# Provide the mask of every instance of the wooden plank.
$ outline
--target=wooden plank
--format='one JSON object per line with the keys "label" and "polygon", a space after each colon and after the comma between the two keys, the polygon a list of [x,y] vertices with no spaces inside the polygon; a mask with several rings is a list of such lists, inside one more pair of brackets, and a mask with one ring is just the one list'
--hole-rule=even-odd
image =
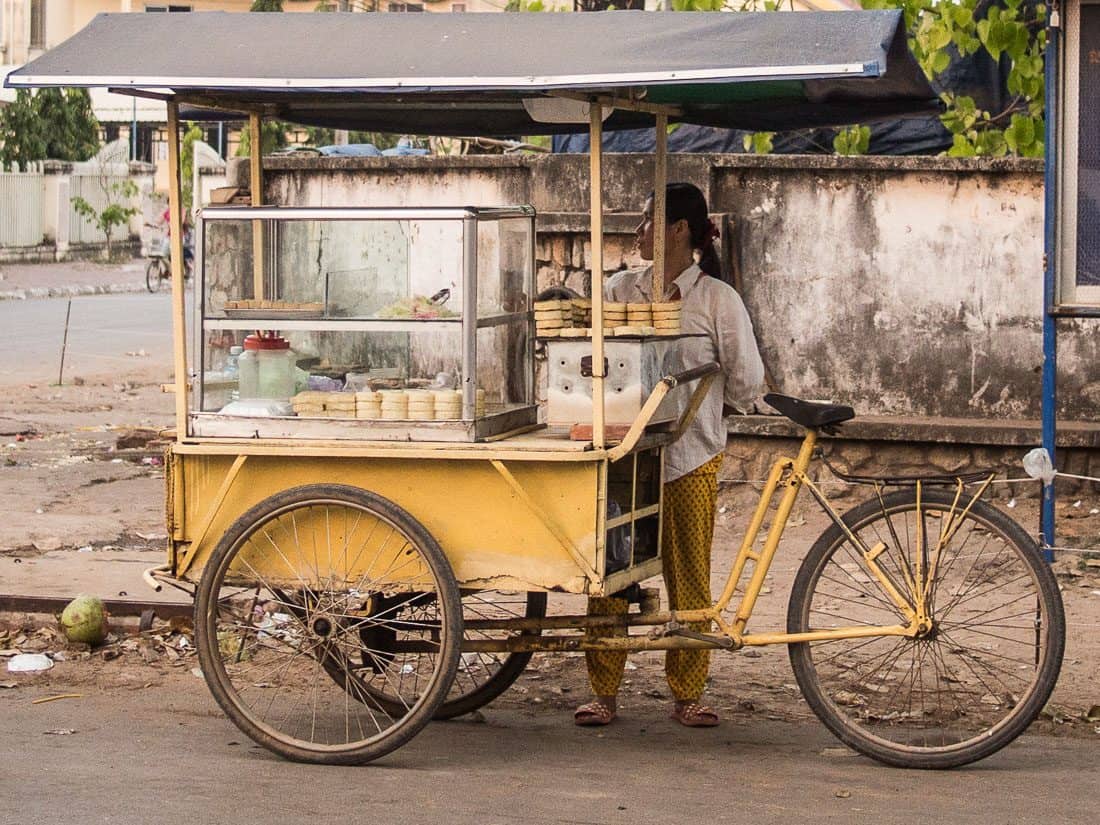
{"label": "wooden plank", "polygon": [[182,195],[178,103],[169,103],[167,107],[168,129],[169,200],[172,291],[173,351],[175,394],[176,431],[180,434],[186,433],[188,407],[186,343],[186,321],[184,291],[183,238],[182,212],[183,208]]}
{"label": "wooden plank", "polygon": [[665,274],[664,270],[665,258],[666,224],[667,148],[667,131],[668,119],[666,115],[656,116],[655,135],[656,148],[654,178],[653,231],[653,256],[651,301],[662,301],[665,293]]}
{"label": "wooden plank", "polygon": [[602,106],[592,103],[590,110],[590,209],[591,231],[591,258],[590,262],[592,313],[592,348],[593,446],[600,451],[605,447],[604,365],[603,288],[603,257],[602,172]]}

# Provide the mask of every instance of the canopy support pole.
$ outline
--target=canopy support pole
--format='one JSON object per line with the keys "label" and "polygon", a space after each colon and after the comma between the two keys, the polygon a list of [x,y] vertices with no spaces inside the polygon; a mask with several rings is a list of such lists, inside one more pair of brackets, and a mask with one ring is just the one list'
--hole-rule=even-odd
{"label": "canopy support pole", "polygon": [[653,256],[651,301],[658,302],[663,301],[665,294],[665,249],[667,220],[666,215],[667,161],[667,133],[668,115],[660,114],[655,117],[655,159],[653,209]]}
{"label": "canopy support pole", "polygon": [[[1057,358],[1057,320],[1053,313],[1056,303],[1056,284],[1059,256],[1057,246],[1058,162],[1058,144],[1059,128],[1057,120],[1059,105],[1060,28],[1057,20],[1052,20],[1047,29],[1048,38],[1045,59],[1045,78],[1046,100],[1052,102],[1046,109],[1044,142],[1046,150],[1044,192],[1044,296],[1042,333],[1043,355],[1041,387],[1042,409],[1042,444],[1056,468]],[[1053,481],[1043,484],[1040,515],[1040,542],[1044,556],[1048,562],[1054,561],[1055,527],[1055,487]]]}
{"label": "canopy support pole", "polygon": [[188,393],[188,383],[185,333],[186,327],[183,246],[183,204],[182,195],[178,103],[168,102],[167,106],[169,189],[170,262],[171,270],[173,331],[173,351],[175,390],[176,434],[179,441],[187,435]]}
{"label": "canopy support pole", "polygon": [[[250,141],[250,186],[251,206],[256,207],[263,206],[262,128],[262,116],[258,113],[251,113],[249,119]],[[263,300],[265,296],[264,257],[264,243],[263,222],[255,219],[252,223],[253,251],[253,297],[257,300]]]}
{"label": "canopy support pole", "polygon": [[605,445],[605,423],[604,384],[605,372],[603,309],[603,245],[602,194],[602,106],[593,102],[590,107],[590,182],[591,250],[592,352],[593,448],[602,450]]}

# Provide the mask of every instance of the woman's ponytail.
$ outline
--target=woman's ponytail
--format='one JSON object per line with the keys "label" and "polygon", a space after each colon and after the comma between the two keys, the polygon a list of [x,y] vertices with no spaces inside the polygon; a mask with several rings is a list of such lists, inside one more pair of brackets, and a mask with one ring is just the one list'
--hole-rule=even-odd
{"label": "woman's ponytail", "polygon": [[709,217],[708,209],[705,197],[699,188],[688,182],[673,182],[666,186],[666,222],[671,224],[684,219],[689,227],[692,248],[698,251],[700,256],[699,267],[706,274],[716,278],[721,278],[721,264],[714,242],[719,236],[719,232]]}

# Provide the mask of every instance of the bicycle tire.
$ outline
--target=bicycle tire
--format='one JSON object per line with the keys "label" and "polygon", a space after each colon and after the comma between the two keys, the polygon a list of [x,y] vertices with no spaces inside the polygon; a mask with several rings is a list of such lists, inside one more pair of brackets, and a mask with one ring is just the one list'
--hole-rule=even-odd
{"label": "bicycle tire", "polygon": [[[447,694],[458,666],[462,633],[461,601],[449,564],[434,538],[402,508],[378,495],[346,485],[316,484],[293,488],[265,499],[238,518],[223,536],[205,566],[198,588],[195,610],[196,645],[203,674],[216,701],[242,732],[267,749],[293,761],[332,765],[363,764],[386,755],[410,740],[430,721]],[[388,711],[356,687],[375,679],[389,685],[401,709]],[[433,595],[431,607],[395,622],[393,600],[417,600],[423,592]],[[363,628],[391,630],[394,643],[384,650],[363,649],[360,637]]]}
{"label": "bicycle tire", "polygon": [[[1056,683],[1064,650],[1065,618],[1057,583],[1032,538],[1015,522],[989,504],[943,489],[923,490],[918,508],[916,490],[906,489],[861,504],[841,517],[845,525],[869,546],[881,541],[886,546],[878,562],[910,601],[918,570],[930,579],[932,630],[920,638],[883,637],[790,644],[789,655],[796,679],[809,706],[829,730],[852,749],[890,766],[924,769],[955,768],[990,756],[1018,737],[1040,713]],[[906,623],[881,586],[867,572],[846,533],[834,524],[814,543],[796,575],[788,611],[787,632],[798,633],[833,625]],[[959,525],[938,555],[929,540],[938,525],[942,539],[955,517]],[[906,568],[910,543],[920,551]],[[908,682],[908,697],[903,709],[897,701]],[[1001,548],[985,556],[990,542]]]}
{"label": "bicycle tire", "polygon": [[148,262],[145,269],[145,281],[147,289],[150,293],[155,293],[159,291],[161,279],[161,269],[157,258],[151,258]]}

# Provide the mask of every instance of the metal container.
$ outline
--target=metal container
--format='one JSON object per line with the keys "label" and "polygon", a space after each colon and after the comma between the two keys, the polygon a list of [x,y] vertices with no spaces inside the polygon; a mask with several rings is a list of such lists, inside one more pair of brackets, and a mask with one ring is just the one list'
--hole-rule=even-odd
{"label": "metal container", "polygon": [[[610,425],[628,425],[632,423],[653,389],[662,378],[682,370],[680,343],[683,336],[676,337],[607,338],[604,345],[607,364],[607,376],[605,380],[605,424]],[[589,339],[551,340],[547,342],[548,367],[547,422],[553,426],[592,423],[592,379],[582,367],[582,359],[591,359],[592,345]],[[663,423],[677,419],[691,388],[678,387],[665,398],[652,419],[652,423]]]}

